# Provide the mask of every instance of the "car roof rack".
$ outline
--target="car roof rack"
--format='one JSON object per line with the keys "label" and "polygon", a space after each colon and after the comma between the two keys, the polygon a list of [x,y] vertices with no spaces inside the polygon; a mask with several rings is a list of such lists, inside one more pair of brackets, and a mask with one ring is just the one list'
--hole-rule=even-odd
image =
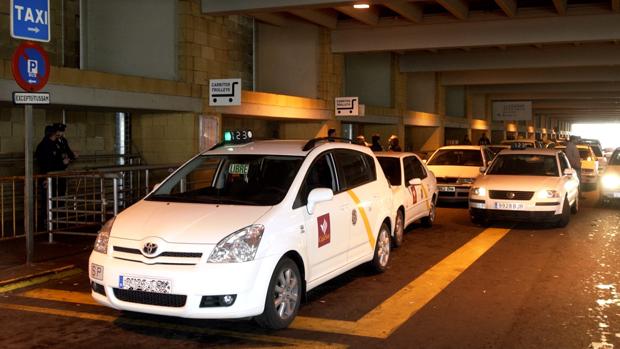
{"label": "car roof rack", "polygon": [[353,144],[353,140],[349,139],[350,138],[334,137],[318,137],[320,138],[315,138],[310,140],[303,146],[302,150],[304,151],[308,151],[314,148],[317,144],[317,143],[324,142],[343,142]]}

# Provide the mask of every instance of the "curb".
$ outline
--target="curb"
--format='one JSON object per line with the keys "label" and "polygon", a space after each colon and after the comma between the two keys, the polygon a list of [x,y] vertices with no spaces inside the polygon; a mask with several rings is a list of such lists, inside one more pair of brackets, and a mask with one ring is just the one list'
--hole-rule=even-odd
{"label": "curb", "polygon": [[69,265],[52,269],[26,275],[10,279],[0,281],[0,293],[4,293],[18,289],[42,283],[52,280],[74,275],[82,272],[82,270],[72,265]]}

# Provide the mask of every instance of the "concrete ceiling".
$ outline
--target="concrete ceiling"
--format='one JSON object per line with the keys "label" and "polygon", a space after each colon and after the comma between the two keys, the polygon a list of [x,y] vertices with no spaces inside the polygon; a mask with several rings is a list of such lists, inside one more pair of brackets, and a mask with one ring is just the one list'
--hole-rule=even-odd
{"label": "concrete ceiling", "polygon": [[[303,21],[330,29],[332,36],[332,52],[347,53],[388,51],[400,55],[400,71],[408,73],[438,72],[442,84],[446,86],[463,85],[473,94],[481,94],[493,100],[534,100],[533,108],[536,114],[573,121],[588,121],[620,118],[620,16],[620,0],[375,0],[371,1],[305,0],[202,0],[202,11],[209,15],[244,14],[269,24],[284,27]],[[370,9],[353,9],[355,3],[369,3]]]}

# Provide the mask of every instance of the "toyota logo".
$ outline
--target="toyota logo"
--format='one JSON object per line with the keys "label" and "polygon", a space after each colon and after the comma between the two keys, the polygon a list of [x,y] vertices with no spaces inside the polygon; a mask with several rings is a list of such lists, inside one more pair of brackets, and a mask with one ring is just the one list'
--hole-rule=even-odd
{"label": "toyota logo", "polygon": [[143,252],[148,255],[150,255],[154,254],[157,250],[158,247],[157,244],[150,242],[145,243],[145,244],[143,248]]}
{"label": "toyota logo", "polygon": [[515,194],[514,192],[510,192],[506,194],[506,197],[509,199],[513,199],[515,198]]}

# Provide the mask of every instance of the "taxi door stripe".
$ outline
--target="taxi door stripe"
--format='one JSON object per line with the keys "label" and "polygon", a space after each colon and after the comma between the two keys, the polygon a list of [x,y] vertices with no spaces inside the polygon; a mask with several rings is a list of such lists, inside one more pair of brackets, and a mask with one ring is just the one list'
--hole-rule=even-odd
{"label": "taxi door stripe", "polygon": [[354,190],[348,190],[347,192],[350,196],[356,205],[359,211],[363,221],[371,248],[374,250],[375,246],[375,238],[372,232],[372,230],[365,210],[361,203],[360,199],[357,196],[353,191]]}
{"label": "taxi door stripe", "polygon": [[421,187],[423,194],[424,197],[426,202],[427,209],[430,209],[430,202],[431,198],[429,197],[427,189],[425,185],[423,184],[422,183]]}

